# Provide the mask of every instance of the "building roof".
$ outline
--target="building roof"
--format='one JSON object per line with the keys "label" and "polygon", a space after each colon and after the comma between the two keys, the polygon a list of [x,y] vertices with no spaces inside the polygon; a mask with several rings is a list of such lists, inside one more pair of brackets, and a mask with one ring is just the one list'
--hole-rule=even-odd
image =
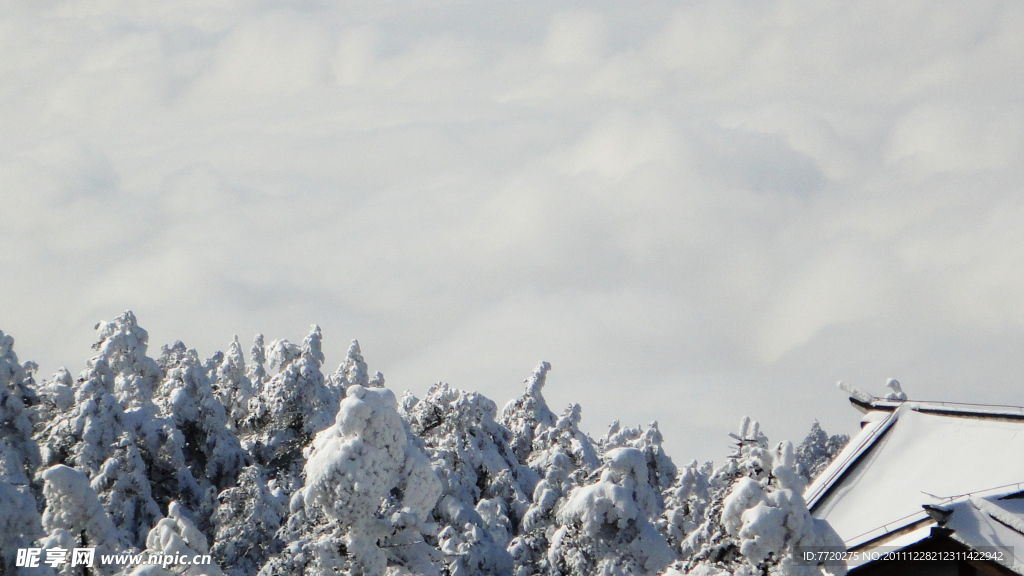
{"label": "building roof", "polygon": [[1003,563],[1019,573],[1024,572],[1024,501],[1018,492],[1007,494],[994,494],[982,497],[976,496],[968,496],[950,504],[948,508],[952,513],[945,527],[953,530],[951,537],[973,548],[978,548],[982,546],[991,547],[1006,551],[1009,562]]}
{"label": "building roof", "polygon": [[865,550],[880,546],[905,546],[928,537],[936,521],[922,506],[929,505],[951,513],[945,527],[954,529],[953,538],[973,548],[984,546],[1012,546],[1017,556],[1008,567],[1024,575],[1024,499],[1012,497],[1024,490],[1024,408],[932,402],[873,400],[865,401],[850,398],[853,405],[865,413],[861,431],[807,489],[805,497],[813,516],[827,520],[850,548]]}

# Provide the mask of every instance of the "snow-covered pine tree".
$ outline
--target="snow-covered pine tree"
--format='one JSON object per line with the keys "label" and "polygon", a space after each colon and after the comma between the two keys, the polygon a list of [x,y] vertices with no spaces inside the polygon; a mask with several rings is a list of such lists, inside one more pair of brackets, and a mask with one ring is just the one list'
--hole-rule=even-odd
{"label": "snow-covered pine tree", "polygon": [[225,359],[225,355],[223,351],[214,351],[214,354],[202,362],[202,369],[207,378],[211,383],[215,383],[217,380],[217,373],[218,369],[223,363]]}
{"label": "snow-covered pine tree", "polygon": [[[142,412],[153,415],[154,409],[145,410],[141,408],[126,414],[115,409],[105,412],[96,410],[96,399],[114,406],[113,398],[94,379],[96,372],[85,371],[89,377],[75,386],[67,369],[61,368],[50,382],[44,381],[41,391],[41,414],[46,414],[46,419],[40,421],[41,430],[34,438],[44,446],[45,465],[64,463],[76,465],[75,453],[101,452],[103,460],[98,469],[93,470],[83,466],[82,470],[91,474],[91,486],[107,514],[122,533],[122,537],[134,546],[143,547],[146,532],[161,515],[160,510],[151,493],[152,480],[148,477],[149,467],[140,450],[135,430],[142,419],[133,417]],[[109,446],[96,446],[95,433],[111,427],[117,435]],[[92,386],[91,392],[82,395],[83,405],[75,404],[75,394],[83,385]],[[90,430],[89,434],[78,435],[76,424],[81,424],[84,419],[81,431]],[[64,436],[65,431],[70,431],[71,436]]]}
{"label": "snow-covered pine tree", "polygon": [[268,487],[261,469],[257,464],[242,469],[236,486],[223,491],[218,496],[218,504],[212,520],[215,530],[215,540],[210,553],[228,576],[254,576],[274,550],[274,536],[287,515],[287,499],[280,487],[272,490]]}
{"label": "snow-covered pine tree", "polygon": [[509,545],[508,550],[514,560],[515,576],[528,576],[550,573],[547,558],[551,537],[558,528],[557,511],[572,490],[585,484],[588,478],[601,464],[591,438],[580,430],[581,412],[580,404],[571,404],[551,428],[539,426],[534,438],[528,465],[542,477],[534,489],[532,501],[523,518],[518,535]]}
{"label": "snow-covered pine tree", "polygon": [[43,465],[47,467],[56,464],[68,464],[90,475],[95,474],[109,455],[109,447],[114,445],[125,428],[124,411],[112,392],[113,376],[103,358],[95,358],[88,366],[74,387],[74,402],[67,411],[59,414],[44,426],[36,439],[40,445]]}
{"label": "snow-covered pine tree", "polygon": [[[200,360],[195,350],[186,348],[179,340],[170,347],[165,347],[158,363],[162,368],[165,375],[156,392],[155,400],[167,425],[174,429],[167,444],[173,447],[169,459],[176,465],[169,470],[175,473],[177,486],[168,492],[172,498],[195,512],[200,519],[200,530],[211,531],[209,520],[216,505],[215,498],[219,492],[235,484],[239,472],[249,458],[241,448],[238,438],[229,430],[224,407],[215,395],[208,375],[209,369]],[[183,462],[178,462],[179,452]]]}
{"label": "snow-covered pine tree", "polygon": [[267,374],[265,369],[266,357],[266,353],[264,343],[264,336],[261,334],[256,334],[253,344],[250,350],[250,362],[248,366],[246,374],[253,388],[254,395],[260,394],[267,379]]}
{"label": "snow-covered pine tree", "polygon": [[738,480],[745,477],[760,481],[767,478],[772,468],[771,457],[767,447],[768,439],[760,430],[759,423],[745,416],[741,422],[738,435],[730,434],[736,441],[732,453],[727,457],[724,465],[714,470],[709,480],[709,501],[704,520],[680,545],[682,556],[687,559],[686,567],[691,567],[701,562],[727,564],[736,560],[739,554],[736,542],[722,526],[722,514],[725,500]]}
{"label": "snow-covered pine tree", "polygon": [[[170,556],[181,555],[191,559],[199,555],[205,555],[209,553],[208,539],[185,514],[179,503],[173,501],[168,504],[168,515],[160,520],[147,534],[145,555],[148,557],[156,555]],[[130,576],[225,576],[216,564],[210,564],[173,564],[166,566],[140,566],[129,572]]]}
{"label": "snow-covered pine tree", "polygon": [[339,366],[335,373],[328,378],[331,385],[340,389],[343,395],[345,390],[350,386],[357,385],[369,387],[369,376],[367,365],[363,358],[359,344],[357,340],[352,340],[347,352],[346,358]]}
{"label": "snow-covered pine tree", "polygon": [[301,472],[304,461],[301,449],[310,442],[316,433],[329,427],[338,408],[338,399],[327,385],[320,369],[324,359],[321,347],[321,329],[315,325],[300,347],[284,339],[271,342],[269,356],[271,367],[278,367],[279,371],[263,387],[257,398],[251,403],[249,417],[242,426],[243,445],[289,495],[302,486]]}
{"label": "snow-covered pine tree", "polygon": [[371,388],[382,388],[386,387],[385,382],[384,375],[379,371],[375,371],[374,375],[370,378],[367,386]]}
{"label": "snow-covered pine tree", "polygon": [[[119,533],[118,538],[133,547],[141,547],[145,534],[159,516],[159,509],[151,493],[151,486],[159,483],[152,474],[155,455],[164,451],[168,430],[157,417],[150,382],[158,370],[152,360],[145,356],[146,334],[136,323],[134,315],[128,311],[113,322],[97,324],[99,339],[93,347],[98,353],[87,364],[78,381],[73,384],[66,370],[59,370],[53,382],[43,386],[43,405],[52,416],[50,422],[40,423],[34,438],[40,446],[42,464],[40,470],[59,464],[71,466],[93,481],[92,489]],[[123,405],[118,401],[117,392],[124,401]],[[122,371],[111,370],[111,363]]]}
{"label": "snow-covered pine tree", "polygon": [[91,478],[90,486],[96,493],[106,513],[114,524],[122,530],[122,537],[134,546],[142,547],[149,529],[163,515],[152,493],[152,480],[147,476],[148,468],[144,458],[137,445],[135,434],[129,430],[121,433],[110,457],[106,459],[98,472]]}
{"label": "snow-covered pine tree", "polygon": [[222,361],[216,368],[213,386],[215,394],[225,408],[228,428],[236,432],[239,423],[244,422],[248,415],[249,403],[255,394],[252,384],[248,376],[246,367],[240,344],[236,335]]}
{"label": "snow-covered pine tree", "polygon": [[[676,558],[676,553],[668,546],[665,536],[657,531],[655,525],[664,511],[663,493],[670,488],[678,470],[662,448],[663,438],[655,421],[645,430],[640,427],[624,428],[616,420],[599,444],[604,453],[605,463],[600,472],[602,478],[599,482],[573,492],[600,494],[615,491],[607,482],[629,485],[631,492],[630,498],[638,510],[619,516],[618,520],[626,525],[615,531],[605,531],[597,538],[589,532],[596,530],[590,520],[576,518],[574,524],[563,527],[552,536],[549,562],[564,574],[584,574],[589,570],[626,571],[632,570],[638,573],[656,573]],[[643,474],[623,468],[636,454],[643,460]],[[616,560],[609,551],[617,546],[630,548],[631,556]],[[589,546],[594,546],[603,551],[580,555],[578,551]],[[561,519],[566,519],[571,510],[568,503],[558,512]],[[630,506],[624,503],[619,509]]]}
{"label": "snow-covered pine tree", "polygon": [[[122,553],[132,549],[130,543],[123,539],[123,532],[116,528],[104,511],[95,492],[90,486],[88,477],[83,473],[70,467],[58,464],[43,471],[40,476],[44,482],[43,491],[46,507],[42,515],[42,527],[48,535],[39,541],[39,546],[45,548],[62,548],[69,551],[79,547],[94,547],[96,556]],[[92,568],[96,573],[106,576],[118,571],[119,566],[97,564]],[[82,569],[72,567],[69,561],[58,570],[58,574],[69,576]]]}
{"label": "snow-covered pine tree", "polygon": [[112,392],[126,411],[149,405],[152,399],[154,388],[161,376],[161,370],[153,359],[147,356],[148,340],[148,332],[138,325],[137,320],[133,312],[129,310],[111,322],[101,322],[95,325],[100,337],[93,347],[97,352],[96,358],[103,359],[113,375],[113,383]]}
{"label": "snow-covered pine tree", "polygon": [[527,464],[533,449],[534,436],[541,430],[553,427],[555,423],[555,416],[548,407],[541,391],[546,382],[546,377],[551,368],[550,363],[542,361],[538,364],[530,378],[525,381],[526,389],[523,395],[509,402],[504,408],[499,422],[513,433],[511,446],[520,463]]}
{"label": "snow-covered pine tree", "polygon": [[657,496],[658,514],[663,506],[661,494],[671,486],[677,474],[677,468],[662,448],[663,438],[656,421],[651,423],[645,431],[640,427],[621,427],[618,421],[614,421],[604,439],[599,440],[601,447],[606,452],[616,448],[627,447],[638,449],[644,454],[648,469],[648,481]]}
{"label": "snow-covered pine tree", "polygon": [[801,495],[806,485],[798,471],[792,443],[782,442],[772,450],[767,449],[767,439],[756,424],[745,417],[740,428],[735,451],[723,467],[715,471],[711,481],[712,497],[705,522],[683,544],[696,552],[686,562],[678,564],[666,572],[666,576],[683,574],[752,576],[769,573],[785,576],[821,576],[826,573],[845,574],[843,569],[801,565],[795,562],[795,547],[843,546],[842,540],[826,522],[812,518]]}
{"label": "snow-covered pine tree", "polygon": [[842,434],[838,434],[830,436],[823,430],[818,422],[814,421],[808,434],[796,449],[796,458],[800,473],[808,483],[818,476],[836,457],[849,441],[849,436]]}
{"label": "snow-covered pine tree", "polygon": [[36,423],[42,428],[71,407],[74,403],[74,380],[66,367],[62,367],[53,375],[52,380],[43,379],[37,390],[39,403],[35,408],[36,416]]}
{"label": "snow-covered pine tree", "polygon": [[594,441],[578,427],[582,419],[582,407],[575,403],[568,406],[556,420],[553,427],[543,429],[535,436],[531,456],[528,462],[530,468],[542,475],[554,464],[559,455],[564,455],[570,458],[573,467],[569,472],[568,479],[577,486],[582,484],[602,463]]}
{"label": "snow-covered pine tree", "polygon": [[[145,354],[148,335],[137,324],[134,314],[126,312],[112,322],[97,323],[98,340],[92,347],[98,352],[89,362],[76,383],[70,383],[65,370],[57,372],[54,383],[43,387],[45,392],[53,391],[52,402],[55,417],[43,426],[36,438],[40,445],[44,468],[56,464],[68,464],[92,477],[110,455],[123,432],[153,417],[156,409],[152,404],[153,384],[159,373],[159,367]],[[67,392],[72,393],[72,401],[68,403]]]}
{"label": "snow-covered pine tree", "polygon": [[334,425],[319,433],[308,450],[309,456],[305,466],[306,486],[293,496],[289,505],[293,515],[305,522],[288,527],[299,531],[298,538],[266,564],[260,574],[267,576],[349,574],[353,576],[382,576],[386,574],[436,574],[434,555],[422,538],[436,529],[426,521],[441,493],[441,485],[430,466],[426,455],[407,434],[405,425],[397,411],[397,402],[391,390],[353,385],[342,402]]}
{"label": "snow-covered pine tree", "polygon": [[31,374],[26,368],[35,368],[33,363],[19,364],[17,356],[13,349],[14,339],[0,331],[0,576],[15,573],[15,550],[28,546],[34,539],[42,535],[41,519],[36,507],[36,497],[31,488],[31,480],[40,462],[38,446],[31,439],[34,416],[32,409],[39,401],[31,383]]}
{"label": "snow-covered pine tree", "polygon": [[548,362],[540,362],[526,382],[524,394],[508,403],[503,410],[500,422],[512,432],[512,447],[521,464],[525,464],[541,478],[534,488],[531,501],[518,527],[518,534],[510,543],[507,549],[512,558],[515,576],[546,573],[547,569],[547,554],[550,536],[558,526],[556,515],[557,508],[573,488],[580,486],[600,463],[593,441],[578,428],[582,412],[578,404],[571,405],[557,420],[541,394],[551,367]]}
{"label": "snow-covered pine tree", "polygon": [[551,537],[548,559],[550,573],[562,576],[623,575],[641,576],[657,574],[677,558],[650,520],[659,512],[658,495],[650,484],[647,457],[641,450],[630,447],[612,448],[604,454],[604,463],[597,473],[599,477],[595,483],[574,489],[558,512],[560,526]]}
{"label": "snow-covered pine tree", "polygon": [[710,499],[710,479],[713,472],[713,463],[709,461],[700,465],[694,460],[678,472],[676,479],[670,487],[663,494],[666,509],[656,523],[659,530],[665,537],[673,551],[681,555],[683,554],[682,545],[688,535],[704,522],[707,509]]}
{"label": "snow-covered pine tree", "polygon": [[495,420],[497,408],[494,402],[477,393],[465,392],[440,383],[431,387],[423,401],[408,394],[403,400],[402,411],[414,434],[423,439],[433,467],[444,486],[443,494],[433,513],[434,520],[443,527],[438,537],[438,547],[448,555],[448,572],[453,575],[507,575],[512,573],[512,559],[506,550],[511,538],[517,534],[521,520],[529,505],[529,495],[539,479],[536,473],[521,464],[509,444],[512,434]]}

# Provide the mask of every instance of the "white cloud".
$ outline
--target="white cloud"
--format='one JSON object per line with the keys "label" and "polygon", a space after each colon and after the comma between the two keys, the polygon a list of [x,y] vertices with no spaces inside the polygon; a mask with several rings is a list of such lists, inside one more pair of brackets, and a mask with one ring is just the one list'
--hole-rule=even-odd
{"label": "white cloud", "polygon": [[88,357],[92,323],[133,307],[158,346],[178,338],[208,354],[239,332],[300,339],[313,321],[324,327],[329,363],[340,361],[350,338],[359,337],[368,359],[396,387],[421,391],[437,378],[507,400],[539,358],[554,362],[549,398],[583,403],[589,429],[600,432],[612,416],[631,423],[660,419],[677,460],[720,455],[742,411],[762,420],[769,435],[797,439],[817,416],[828,429],[853,429],[855,419],[831,384],[841,378],[878,391],[888,375],[900,378],[913,397],[1012,402],[1021,370],[1013,347],[1024,340],[1024,277],[1021,113],[1024,8],[1013,2],[774,2],[617,3],[277,3],[172,1],[155,4],[74,1],[11,5],[0,9],[0,264],[0,328],[16,337],[20,357],[37,359],[47,374],[63,363],[77,370]]}
{"label": "white cloud", "polygon": [[329,57],[332,43],[328,31],[319,23],[301,15],[286,11],[274,11],[232,27],[225,37],[218,41],[211,64],[203,71],[191,96],[197,100],[196,106],[208,106],[220,114],[227,114],[317,90],[330,80]]}
{"label": "white cloud", "polygon": [[986,110],[971,103],[924,102],[900,117],[893,131],[886,159],[891,162],[908,161],[931,173],[962,170],[996,170],[1010,168],[1022,155],[1024,116],[1019,111],[1007,109]]}
{"label": "white cloud", "polygon": [[546,60],[557,66],[586,66],[599,60],[605,53],[605,25],[601,15],[587,12],[569,12],[553,14],[544,46],[544,55]]}

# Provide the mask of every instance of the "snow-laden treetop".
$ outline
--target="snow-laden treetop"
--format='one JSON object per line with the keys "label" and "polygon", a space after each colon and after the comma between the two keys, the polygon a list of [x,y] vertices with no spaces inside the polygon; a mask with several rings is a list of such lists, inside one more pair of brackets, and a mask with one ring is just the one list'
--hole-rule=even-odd
{"label": "snow-laden treetop", "polygon": [[[32,362],[18,362],[12,337],[0,332],[0,575],[43,576],[74,573],[70,565],[25,566],[17,550],[95,548],[100,555],[123,555],[121,560],[93,567],[103,576],[258,576],[329,575],[529,576],[656,575],[664,571],[823,574],[821,567],[794,566],[792,554],[795,545],[835,543],[828,525],[810,518],[800,494],[803,484],[830,459],[841,442],[816,427],[798,450],[786,442],[771,450],[757,424],[745,419],[734,454],[718,469],[709,463],[677,467],[665,452],[657,425],[630,427],[614,422],[604,437],[596,440],[579,429],[583,410],[577,403],[553,412],[542,395],[552,367],[541,361],[524,383],[524,392],[501,410],[487,397],[438,382],[421,399],[407,392],[399,400],[378,371],[372,375],[356,340],[334,373],[325,374],[321,330],[315,325],[301,343],[255,337],[247,358],[237,337],[207,360],[181,342],[163,346],[156,357],[149,356],[148,334],[130,311],[98,325],[94,353],[75,378],[66,368],[37,384]],[[137,566],[123,559],[131,555],[212,555],[210,565]]]}

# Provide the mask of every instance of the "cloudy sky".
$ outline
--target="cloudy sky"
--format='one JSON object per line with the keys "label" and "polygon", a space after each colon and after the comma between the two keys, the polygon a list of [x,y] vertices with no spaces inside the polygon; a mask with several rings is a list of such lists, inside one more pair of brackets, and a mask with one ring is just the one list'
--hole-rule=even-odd
{"label": "cloudy sky", "polygon": [[1024,4],[1007,1],[678,1],[674,2],[462,1],[45,0],[0,3],[0,330],[15,336],[19,358],[37,360],[43,378],[64,364],[77,373],[91,354],[94,324],[132,308],[151,335],[151,353],[178,338],[207,356],[238,335],[301,340],[313,322],[323,327],[329,371],[338,366],[351,339],[358,338],[371,368],[383,371],[390,387],[420,394],[439,379],[506,403],[541,358],[553,363],[546,394],[554,409],[581,402],[585,429],[601,435],[613,418],[633,425],[658,420],[675,461],[723,456],[739,419],[747,413],[775,440],[800,440],[816,417],[829,432],[854,432],[859,418],[834,386],[839,379],[881,395],[886,377],[898,377],[912,398],[1024,405]]}

